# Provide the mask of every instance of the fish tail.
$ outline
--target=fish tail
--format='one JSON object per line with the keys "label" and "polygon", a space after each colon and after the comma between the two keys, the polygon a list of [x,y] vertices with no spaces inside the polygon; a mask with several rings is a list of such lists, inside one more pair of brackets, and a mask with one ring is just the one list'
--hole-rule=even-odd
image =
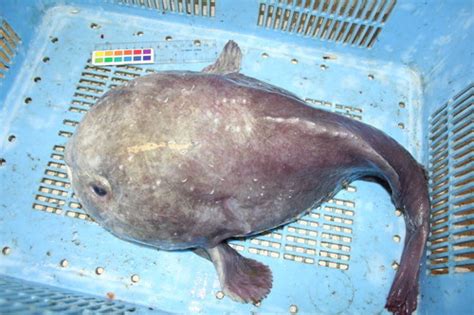
{"label": "fish tail", "polygon": [[385,307],[395,314],[410,314],[416,309],[417,303],[420,266],[429,232],[430,201],[429,197],[427,176],[424,168],[414,160],[410,153],[394,140],[376,129],[363,127],[363,137],[376,152],[374,160],[369,162],[376,168],[377,176],[388,183],[392,194],[392,200],[395,205],[404,215],[406,227],[406,233],[404,247],[399,266],[389,293]]}

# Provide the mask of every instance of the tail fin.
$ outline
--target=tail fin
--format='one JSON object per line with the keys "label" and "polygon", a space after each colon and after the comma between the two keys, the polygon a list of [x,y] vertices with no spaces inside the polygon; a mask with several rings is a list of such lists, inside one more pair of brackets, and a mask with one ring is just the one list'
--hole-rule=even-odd
{"label": "tail fin", "polygon": [[399,267],[386,302],[386,308],[395,314],[410,314],[415,310],[417,305],[419,270],[429,231],[430,202],[429,198],[427,178],[425,171],[404,148],[391,138],[371,127],[364,125],[357,131],[376,153],[376,161],[371,161],[375,166],[377,175],[389,184],[392,194],[392,200],[398,209],[403,212],[406,225],[406,234],[404,248]]}

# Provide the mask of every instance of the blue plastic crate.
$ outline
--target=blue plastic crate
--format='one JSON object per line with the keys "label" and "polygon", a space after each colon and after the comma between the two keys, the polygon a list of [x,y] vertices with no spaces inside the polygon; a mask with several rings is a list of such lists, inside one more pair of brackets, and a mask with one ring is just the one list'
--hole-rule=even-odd
{"label": "blue plastic crate", "polygon": [[[394,208],[387,193],[379,185],[356,181],[329,202],[292,224],[246,241],[232,242],[237,250],[270,266],[274,274],[273,292],[259,305],[243,305],[222,297],[214,266],[190,252],[167,252],[144,248],[118,240],[89,219],[72,193],[63,162],[64,146],[80,119],[101,95],[111,87],[151,72],[174,69],[199,70],[213,61],[227,40],[234,39],[245,52],[241,72],[292,91],[313,106],[344,114],[380,128],[400,142],[429,170],[432,202],[432,233],[421,278],[419,314],[474,314],[471,285],[474,278],[474,221],[473,64],[474,20],[471,1],[322,0],[248,1],[214,0],[92,0],[62,1],[40,0],[25,1],[3,0],[0,6],[0,195],[0,312],[39,313],[59,311],[64,313],[127,312],[217,313],[234,312],[345,314],[387,313],[383,306],[402,250],[405,223]],[[91,66],[89,59],[92,49],[154,47],[156,64],[151,65],[102,67]]]}

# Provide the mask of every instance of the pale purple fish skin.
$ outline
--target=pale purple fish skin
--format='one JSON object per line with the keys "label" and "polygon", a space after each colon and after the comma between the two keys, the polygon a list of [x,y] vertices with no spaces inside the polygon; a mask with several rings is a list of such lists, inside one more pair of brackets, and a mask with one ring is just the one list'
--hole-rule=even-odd
{"label": "pale purple fish skin", "polygon": [[416,309],[419,267],[428,234],[430,204],[424,170],[401,145],[378,129],[343,116],[309,107],[299,98],[289,92],[239,73],[241,53],[236,43],[230,41],[217,61],[202,72],[177,71],[161,72],[136,79],[105,94],[83,119],[67,146],[66,162],[72,174],[73,187],[85,209],[99,224],[121,239],[165,250],[198,248],[197,252],[214,262],[225,292],[235,300],[254,303],[267,295],[271,287],[271,273],[268,267],[239,255],[224,243],[229,238],[253,235],[288,223],[330,198],[345,185],[356,179],[376,179],[389,189],[395,206],[404,213],[406,225],[405,247],[395,279],[388,297],[386,307],[396,314],[409,314]]}

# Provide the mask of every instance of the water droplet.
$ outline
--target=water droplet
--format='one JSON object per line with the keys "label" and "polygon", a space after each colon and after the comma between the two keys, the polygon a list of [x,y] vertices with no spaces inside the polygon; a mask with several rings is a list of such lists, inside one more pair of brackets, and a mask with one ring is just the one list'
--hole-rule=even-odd
{"label": "water droplet", "polygon": [[263,189],[265,189],[265,186],[263,185],[260,187]]}
{"label": "water droplet", "polygon": [[253,178],[253,182],[258,182],[258,179],[257,178]]}
{"label": "water droplet", "polygon": [[264,195],[263,191],[261,194],[260,192],[260,196],[264,196]]}
{"label": "water droplet", "polygon": [[183,183],[186,183],[188,180],[188,178],[186,178],[180,181]]}
{"label": "water droplet", "polygon": [[216,192],[215,191],[214,189],[212,190],[211,191],[209,194],[212,195]]}
{"label": "water droplet", "polygon": [[158,186],[161,184],[161,180],[157,180],[156,183],[157,187]]}
{"label": "water droplet", "polygon": [[287,197],[290,199],[293,197],[290,195]]}

